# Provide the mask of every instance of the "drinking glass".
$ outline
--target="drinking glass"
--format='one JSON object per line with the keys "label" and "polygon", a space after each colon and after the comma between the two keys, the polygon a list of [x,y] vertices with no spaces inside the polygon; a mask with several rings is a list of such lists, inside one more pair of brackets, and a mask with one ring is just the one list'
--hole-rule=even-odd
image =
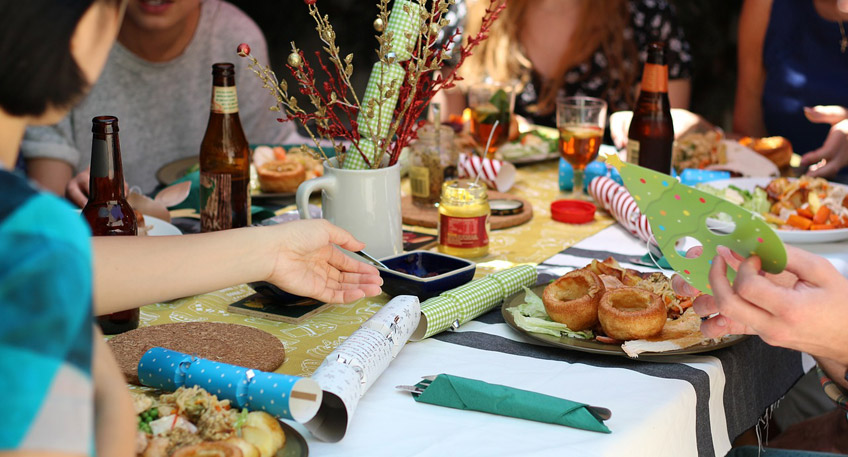
{"label": "drinking glass", "polygon": [[471,110],[471,132],[476,142],[485,148],[491,136],[491,141],[486,152],[487,158],[493,158],[495,151],[508,140],[509,128],[512,114],[514,109],[516,86],[511,83],[485,82],[470,86],[468,97],[468,103]]}
{"label": "drinking glass", "polygon": [[583,96],[562,96],[557,99],[557,126],[560,134],[559,149],[562,157],[573,166],[573,186],[571,199],[588,199],[583,190],[584,170],[588,164],[596,158],[602,141],[606,122],[607,103],[601,99]]}

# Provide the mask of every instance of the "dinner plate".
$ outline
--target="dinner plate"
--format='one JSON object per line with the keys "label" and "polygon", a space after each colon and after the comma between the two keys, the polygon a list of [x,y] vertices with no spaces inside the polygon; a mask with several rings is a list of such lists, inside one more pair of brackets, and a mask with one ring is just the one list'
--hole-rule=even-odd
{"label": "dinner plate", "polygon": [[[183,234],[179,228],[170,223],[155,217],[148,215],[144,215],[145,224],[151,227],[146,234],[149,236],[166,236],[181,235]],[[75,210],[78,214],[82,212],[78,209]]]}
{"label": "dinner plate", "polygon": [[275,457],[308,457],[308,447],[307,442],[303,436],[296,430],[285,422],[279,421],[285,434],[286,439],[284,447],[276,453]]}
{"label": "dinner plate", "polygon": [[[804,244],[809,243],[825,243],[838,241],[842,241],[848,239],[848,227],[843,229],[823,230],[817,230],[813,231],[805,230],[789,230],[773,229],[779,238],[785,242],[790,243]],[[741,189],[751,191],[756,187],[766,187],[773,178],[752,178],[733,178],[724,180],[712,181],[705,184],[721,189],[733,185]],[[718,232],[730,233],[735,227],[733,224],[708,219],[708,227]],[[843,186],[840,184],[831,182],[830,184],[836,186]]]}
{"label": "dinner plate", "polygon": [[[506,299],[502,307],[502,314],[507,324],[516,331],[538,341],[554,346],[566,349],[584,352],[629,357],[619,345],[602,343],[595,340],[585,340],[567,337],[557,337],[527,331],[516,325],[512,314],[509,310],[519,306],[525,302],[524,298],[525,293],[521,291]],[[664,352],[647,352],[640,354],[638,359],[703,353],[731,346],[745,339],[748,335],[734,335],[723,338],[720,342],[713,342],[682,349]],[[539,285],[530,289],[541,298],[546,285]]]}
{"label": "dinner plate", "polygon": [[779,176],[779,170],[775,164],[765,157],[755,151],[732,140],[725,139],[721,141],[725,146],[727,162],[723,164],[715,164],[705,167],[710,170],[716,170],[727,171],[747,177],[775,177]]}
{"label": "dinner plate", "polygon": [[146,225],[152,227],[147,231],[148,236],[162,236],[183,235],[179,228],[168,222],[148,215],[144,215],[144,220]]}
{"label": "dinner plate", "polygon": [[[198,157],[193,156],[176,160],[165,165],[158,170],[156,174],[157,180],[162,184],[167,186],[186,175],[192,168],[198,165]],[[258,179],[255,175],[254,169],[251,165],[251,177],[250,190],[251,198],[255,200],[265,199],[286,198],[295,196],[295,192],[275,193],[266,193],[261,191],[258,186]]]}
{"label": "dinner plate", "polygon": [[[199,159],[197,155],[178,159],[164,165],[157,170],[156,177],[160,184],[167,186],[186,175],[193,167],[196,168],[198,164]],[[251,198],[256,200],[269,199],[289,198],[295,196],[296,192],[269,193],[263,192],[259,189],[258,177],[256,175],[255,168],[251,166],[251,179],[250,188]],[[335,155],[334,149],[329,147],[323,147],[322,150],[329,158]],[[281,146],[288,149],[299,145],[285,144]],[[260,145],[250,145],[251,151]]]}

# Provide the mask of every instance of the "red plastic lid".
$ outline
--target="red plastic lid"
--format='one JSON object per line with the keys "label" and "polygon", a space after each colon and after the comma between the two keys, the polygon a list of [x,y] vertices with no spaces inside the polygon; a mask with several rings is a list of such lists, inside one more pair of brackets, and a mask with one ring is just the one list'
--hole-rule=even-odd
{"label": "red plastic lid", "polygon": [[596,210],[596,206],[589,202],[577,200],[559,200],[551,203],[551,214],[553,219],[560,222],[575,224],[581,224],[590,222],[594,220],[594,214]]}

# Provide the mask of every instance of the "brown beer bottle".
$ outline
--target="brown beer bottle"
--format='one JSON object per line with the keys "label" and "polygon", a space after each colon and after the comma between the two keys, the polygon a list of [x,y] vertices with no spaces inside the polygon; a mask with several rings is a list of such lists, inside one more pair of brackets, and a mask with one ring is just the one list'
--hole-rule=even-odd
{"label": "brown beer bottle", "polygon": [[250,225],[249,166],[249,147],[239,119],[234,67],[233,63],[217,63],[213,65],[213,81],[211,109],[207,127],[200,148],[200,194],[201,232],[207,232],[242,227]]}
{"label": "brown beer bottle", "polygon": [[670,174],[672,166],[672,148],[674,140],[674,133],[668,96],[668,70],[664,54],[664,43],[654,42],[649,45],[647,57],[642,76],[640,93],[629,129],[627,148],[627,161],[660,172]]}
{"label": "brown beer bottle", "polygon": [[[89,200],[81,212],[91,228],[93,236],[137,236],[137,221],[134,211],[126,200],[120,150],[118,120],[115,116],[98,116],[93,119],[92,131],[93,135],[91,156]],[[98,322],[104,334],[116,334],[137,328],[139,324],[139,308],[97,317]]]}

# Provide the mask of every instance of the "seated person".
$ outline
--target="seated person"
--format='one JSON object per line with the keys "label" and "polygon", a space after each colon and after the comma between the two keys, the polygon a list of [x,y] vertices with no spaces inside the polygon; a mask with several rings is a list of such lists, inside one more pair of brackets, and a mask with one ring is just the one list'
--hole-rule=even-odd
{"label": "seated person", "polygon": [[789,140],[795,152],[803,155],[803,165],[808,166],[827,158],[829,163],[810,171],[810,175],[832,177],[848,163],[848,122],[840,122],[845,118],[844,114],[834,113],[834,108],[816,105],[848,105],[848,33],[843,22],[848,18],[848,11],[841,13],[835,0],[746,0],[742,9],[739,25],[738,75],[733,126],[734,132],[752,137],[783,136]]}
{"label": "seated person", "polygon": [[[492,28],[490,35],[461,67],[460,72],[468,84],[488,78],[498,81],[520,80],[522,87],[516,98],[515,112],[537,124],[555,126],[555,102],[558,94],[594,96],[608,101],[609,112],[632,109],[636,102],[640,78],[648,44],[657,40],[667,42],[666,58],[669,65],[669,97],[672,108],[688,108],[690,92],[690,62],[689,45],[676,21],[673,8],[664,0],[655,1],[633,0],[563,2],[558,0],[512,0]],[[489,4],[485,0],[468,3],[468,33],[476,33],[481,25],[472,22],[483,16],[481,10]],[[456,113],[464,107],[456,96],[448,96],[448,111]]]}
{"label": "seated person", "polygon": [[380,293],[378,270],[343,255],[336,245],[356,252],[365,247],[346,232],[322,220],[301,221],[270,227],[249,228],[182,237],[92,237],[84,221],[66,202],[32,187],[25,179],[13,172],[26,126],[57,123],[99,77],[117,35],[126,4],[125,0],[28,0],[24,2],[0,2],[0,43],[15,43],[0,50],[0,122],[0,214],[0,387],[5,396],[3,426],[0,430],[0,454],[11,450],[14,456],[134,456],[137,422],[123,378],[100,333],[94,328],[92,314],[107,314],[162,300],[185,296],[255,280],[267,280],[293,293],[333,302],[345,302]]}
{"label": "seated person", "polygon": [[[294,124],[277,122],[268,108],[275,104],[275,99],[247,67],[247,60],[238,58],[236,51],[239,42],[250,42],[254,54],[263,62],[268,61],[265,39],[254,22],[234,6],[221,0],[185,0],[155,4],[147,0],[130,0],[116,44],[112,49],[103,75],[86,98],[56,125],[28,128],[22,147],[29,176],[47,190],[63,196],[72,176],[87,169],[90,163],[91,137],[91,119],[98,115],[114,115],[120,119],[123,169],[128,186],[140,186],[143,192],[150,193],[157,184],[155,173],[161,166],[177,159],[198,154],[207,123],[212,85],[211,66],[218,61],[235,63],[240,120],[250,143],[281,143],[294,132]],[[88,174],[76,178],[68,191],[77,205],[83,206],[87,196]]]}

